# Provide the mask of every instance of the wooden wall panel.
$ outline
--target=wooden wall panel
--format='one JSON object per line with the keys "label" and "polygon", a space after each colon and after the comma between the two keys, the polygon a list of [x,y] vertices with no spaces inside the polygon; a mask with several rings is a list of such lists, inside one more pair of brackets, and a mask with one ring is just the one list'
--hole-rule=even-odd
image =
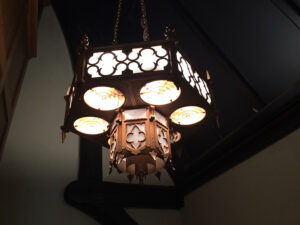
{"label": "wooden wall panel", "polygon": [[3,138],[4,136],[5,131],[7,124],[7,117],[6,113],[4,97],[3,92],[0,96],[0,138]]}
{"label": "wooden wall panel", "polygon": [[11,49],[13,42],[16,37],[16,35],[21,19],[26,11],[23,9],[26,9],[26,0],[2,0],[0,3],[2,5],[1,10],[1,12],[3,23],[4,40],[5,46],[6,57],[8,57],[9,53],[11,53],[10,49]]}
{"label": "wooden wall panel", "polygon": [[38,11],[39,9],[38,4],[38,0],[28,0],[29,4],[27,15],[27,40],[28,52],[28,56],[29,58],[38,56],[37,55],[37,38],[38,18]]}
{"label": "wooden wall panel", "polygon": [[1,89],[1,83],[3,79],[4,68],[6,59],[5,55],[6,55],[4,39],[4,25],[2,13],[2,5],[0,0],[0,91]]}
{"label": "wooden wall panel", "polygon": [[15,96],[18,92],[17,88],[18,88],[19,81],[22,80],[22,71],[25,66],[27,61],[28,61],[27,54],[26,44],[27,42],[27,37],[21,34],[26,31],[24,26],[22,26],[20,30],[20,35],[18,35],[18,39],[15,46],[14,53],[12,56],[10,65],[8,69],[7,70],[7,75],[6,84],[4,88],[7,102],[7,109],[9,112],[9,116],[12,112],[14,107],[14,102]]}
{"label": "wooden wall panel", "polygon": [[38,8],[38,0],[0,0],[0,94],[0,154],[0,158],[4,145],[5,139],[7,135],[10,122],[11,122],[18,95],[29,59],[36,56],[37,46]]}

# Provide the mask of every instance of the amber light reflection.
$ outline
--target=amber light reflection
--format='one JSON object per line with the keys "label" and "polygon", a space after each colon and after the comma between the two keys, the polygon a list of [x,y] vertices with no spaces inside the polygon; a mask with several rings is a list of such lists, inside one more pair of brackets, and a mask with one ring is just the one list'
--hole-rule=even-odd
{"label": "amber light reflection", "polygon": [[173,122],[179,125],[189,125],[197,123],[204,119],[205,115],[206,117],[206,112],[203,108],[196,106],[186,106],[188,107],[183,107],[176,110],[171,114],[170,118],[172,121]]}
{"label": "amber light reflection", "polygon": [[108,130],[108,125],[110,124],[106,121],[100,118],[96,117],[83,117],[76,120],[73,125],[76,130],[82,133],[87,134],[93,135],[100,134]]}
{"label": "amber light reflection", "polygon": [[84,95],[84,100],[86,104],[95,109],[106,111],[116,109],[123,105],[125,101],[125,97],[124,97],[123,93],[122,93],[116,89],[109,87],[95,87],[93,88],[88,90]]}
{"label": "amber light reflection", "polygon": [[179,97],[181,92],[179,88],[178,90],[177,88],[173,82],[165,80],[159,80],[151,82],[148,83],[141,89],[140,94],[141,98],[147,103],[154,105],[162,105],[170,103],[174,101]]}

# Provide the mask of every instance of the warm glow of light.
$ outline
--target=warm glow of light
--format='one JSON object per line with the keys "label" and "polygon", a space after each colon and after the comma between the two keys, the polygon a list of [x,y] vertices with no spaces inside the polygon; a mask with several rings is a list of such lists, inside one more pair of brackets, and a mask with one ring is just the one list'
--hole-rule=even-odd
{"label": "warm glow of light", "polygon": [[153,81],[148,83],[141,89],[140,94],[141,97],[143,101],[150,104],[157,105],[162,105],[170,103],[174,101],[179,97],[181,92],[179,88],[178,90],[177,88],[173,82],[165,80],[156,80],[158,81]]}
{"label": "warm glow of light", "polygon": [[206,111],[202,108],[197,106],[185,106],[187,107],[183,107],[176,110],[171,114],[170,118],[172,121],[173,122],[179,125],[189,125],[194,124],[203,120],[206,115]]}
{"label": "warm glow of light", "polygon": [[129,54],[125,54],[122,50],[117,50],[109,52],[94,52],[92,56],[88,60],[87,71],[93,78],[105,76],[111,76],[122,75],[122,73],[127,67],[135,73],[142,73],[142,70],[149,71],[153,70],[158,71],[164,70],[164,69],[168,64],[168,56],[167,52],[163,47],[159,45],[160,46],[152,46],[149,48],[134,48]]}
{"label": "warm glow of light", "polygon": [[110,124],[106,121],[100,118],[96,117],[83,117],[76,120],[73,125],[76,130],[82,133],[87,134],[93,135],[100,134],[108,130],[108,125]]}
{"label": "warm glow of light", "polygon": [[116,89],[109,87],[95,87],[85,92],[84,96],[84,100],[86,104],[95,109],[106,111],[116,109],[123,105],[125,101],[125,97],[124,96],[121,92]]}

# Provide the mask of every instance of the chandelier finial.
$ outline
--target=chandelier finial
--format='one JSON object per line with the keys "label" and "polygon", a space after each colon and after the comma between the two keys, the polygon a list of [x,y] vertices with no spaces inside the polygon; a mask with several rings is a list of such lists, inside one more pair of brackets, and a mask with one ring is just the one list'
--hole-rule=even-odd
{"label": "chandelier finial", "polygon": [[81,39],[78,51],[79,56],[82,52],[83,52],[87,50],[89,47],[89,39],[87,35],[85,34],[84,34]]}
{"label": "chandelier finial", "polygon": [[169,41],[170,40],[177,40],[177,37],[175,27],[174,29],[171,25],[167,25],[165,28],[164,35],[165,36],[165,40]]}

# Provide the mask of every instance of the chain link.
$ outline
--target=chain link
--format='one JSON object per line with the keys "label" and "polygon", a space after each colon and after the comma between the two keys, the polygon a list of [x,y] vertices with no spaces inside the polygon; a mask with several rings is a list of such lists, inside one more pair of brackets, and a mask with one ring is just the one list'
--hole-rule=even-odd
{"label": "chain link", "polygon": [[122,0],[119,0],[118,5],[116,20],[114,28],[113,44],[113,45],[117,44],[118,38],[118,33],[120,20],[121,12],[122,4]]}
{"label": "chain link", "polygon": [[144,31],[143,32],[143,40],[145,41],[149,41],[150,38],[149,31],[147,18],[147,14],[146,9],[145,2],[144,0],[140,0],[141,8],[141,14],[142,12],[141,19],[141,25]]}
{"label": "chain link", "polygon": [[[141,25],[143,29],[143,40],[145,41],[149,41],[150,38],[148,25],[146,8],[144,0],[140,0],[141,10]],[[121,12],[122,4],[122,0],[119,0],[118,5],[116,20],[114,27],[113,44],[113,45],[117,44],[118,38],[119,27],[120,21]]]}

